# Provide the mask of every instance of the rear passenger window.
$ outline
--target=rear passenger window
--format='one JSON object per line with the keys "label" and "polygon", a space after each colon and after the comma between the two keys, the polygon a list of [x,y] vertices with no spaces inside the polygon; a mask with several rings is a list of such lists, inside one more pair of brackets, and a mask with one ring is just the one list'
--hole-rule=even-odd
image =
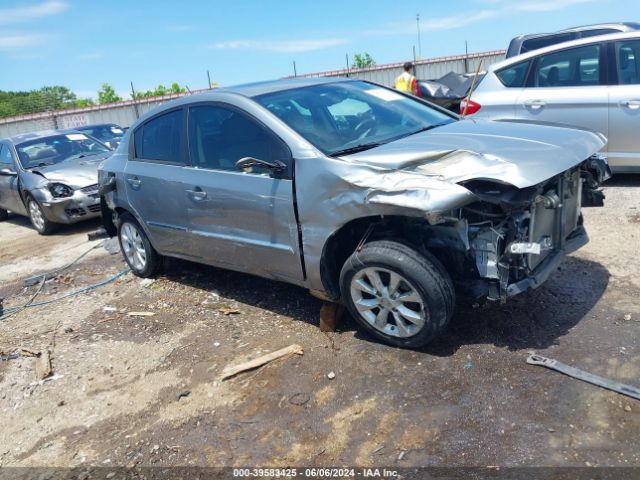
{"label": "rear passenger window", "polygon": [[534,73],[534,87],[558,87],[591,86],[600,84],[600,67],[599,63],[600,45],[590,45],[582,47],[574,48],[539,56]]}
{"label": "rear passenger window", "polygon": [[134,133],[134,140],[136,157],[147,160],[151,160],[175,163],[183,163],[182,152],[183,122],[183,110],[177,110],[152,119],[147,122]]}
{"label": "rear passenger window", "polygon": [[525,61],[496,72],[496,75],[505,87],[519,88],[524,86],[528,69],[529,69],[530,61]]}
{"label": "rear passenger window", "polygon": [[554,35],[547,35],[535,38],[536,37],[523,41],[520,53],[525,53],[529,51],[534,50],[540,49],[548,46],[572,40],[578,35],[572,32],[568,32]]}
{"label": "rear passenger window", "polygon": [[618,77],[618,83],[622,85],[640,84],[640,40],[631,40],[633,41],[615,42],[615,47],[617,67]]}

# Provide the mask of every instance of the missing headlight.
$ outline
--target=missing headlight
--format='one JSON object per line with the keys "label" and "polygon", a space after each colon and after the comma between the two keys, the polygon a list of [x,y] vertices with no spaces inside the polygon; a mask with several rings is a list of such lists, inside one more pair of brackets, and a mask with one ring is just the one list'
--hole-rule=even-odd
{"label": "missing headlight", "polygon": [[57,183],[52,183],[48,185],[49,191],[54,198],[62,198],[69,197],[73,195],[73,189],[65,184]]}

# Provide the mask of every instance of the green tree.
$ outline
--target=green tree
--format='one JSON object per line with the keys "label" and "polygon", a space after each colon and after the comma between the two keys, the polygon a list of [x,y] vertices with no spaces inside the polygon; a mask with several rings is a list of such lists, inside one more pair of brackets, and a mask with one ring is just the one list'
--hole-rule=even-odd
{"label": "green tree", "polygon": [[105,104],[117,102],[124,100],[119,96],[117,94],[112,86],[105,82],[102,85],[98,93],[98,100],[99,104]]}
{"label": "green tree", "polygon": [[355,54],[353,59],[352,68],[367,68],[376,65],[375,61],[370,55],[370,54],[365,52],[361,54]]}

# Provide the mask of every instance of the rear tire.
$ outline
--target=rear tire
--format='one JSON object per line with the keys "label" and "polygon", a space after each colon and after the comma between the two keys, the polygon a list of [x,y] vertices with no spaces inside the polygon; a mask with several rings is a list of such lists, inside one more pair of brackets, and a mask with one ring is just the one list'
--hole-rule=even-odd
{"label": "rear tire", "polygon": [[365,330],[384,342],[397,347],[414,348],[426,345],[442,332],[453,314],[455,294],[451,278],[439,261],[427,252],[418,252],[412,248],[394,241],[375,241],[364,245],[361,251],[353,253],[344,264],[340,277],[340,286],[343,299],[351,314]]}
{"label": "rear tire", "polygon": [[142,228],[135,218],[130,213],[124,213],[119,217],[118,228],[118,237],[122,253],[125,260],[135,275],[144,278],[152,277],[160,269],[161,263],[161,257],[152,246],[147,236]]}
{"label": "rear tire", "polygon": [[27,207],[31,223],[38,233],[42,235],[48,235],[54,232],[57,226],[54,222],[49,221],[44,214],[42,208],[36,200],[32,196],[27,196]]}
{"label": "rear tire", "polygon": [[8,211],[0,208],[0,221],[3,221],[7,219],[8,217]]}

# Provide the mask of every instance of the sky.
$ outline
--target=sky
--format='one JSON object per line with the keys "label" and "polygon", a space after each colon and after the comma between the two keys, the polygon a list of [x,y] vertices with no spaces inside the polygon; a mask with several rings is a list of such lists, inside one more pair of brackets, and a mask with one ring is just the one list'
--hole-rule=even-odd
{"label": "sky", "polygon": [[[207,69],[212,80],[222,86],[283,77],[294,74],[293,61],[299,74],[344,68],[347,56],[367,52],[380,64],[412,60],[414,46],[423,58],[464,53],[466,39],[470,52],[505,49],[511,38],[519,34],[552,31],[577,25],[617,21],[636,21],[640,18],[629,18],[629,2],[618,0],[422,0],[384,1],[366,0],[264,0],[221,1],[215,0],[154,1],[116,0],[103,1],[77,0],[0,0],[0,90],[32,90],[47,85],[62,85],[71,88],[80,98],[97,97],[96,92],[105,81],[126,97],[132,81],[137,90],[153,89],[158,83],[167,86],[174,82],[196,89],[207,87]],[[420,45],[418,39],[416,14],[420,14]]]}

